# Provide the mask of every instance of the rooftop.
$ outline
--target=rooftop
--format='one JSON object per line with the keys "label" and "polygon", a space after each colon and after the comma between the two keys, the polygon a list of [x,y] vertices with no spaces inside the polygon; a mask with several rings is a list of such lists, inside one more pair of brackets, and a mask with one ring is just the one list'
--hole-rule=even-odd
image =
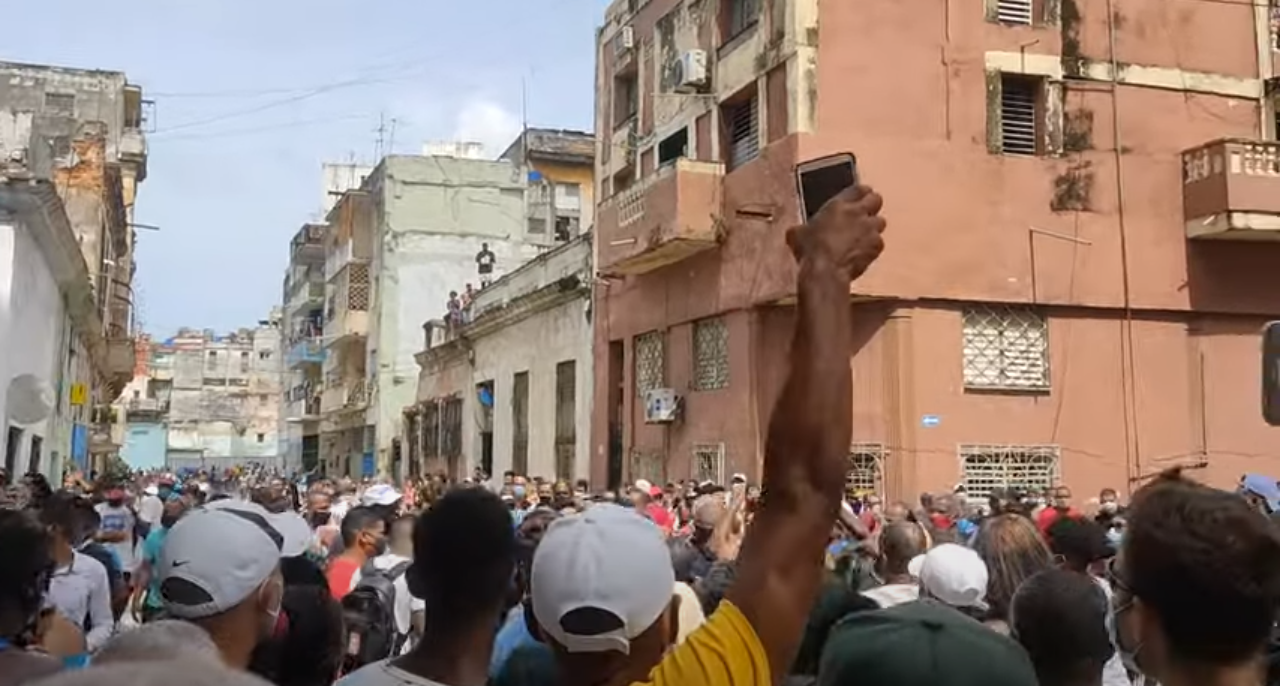
{"label": "rooftop", "polygon": [[517,137],[499,157],[520,163],[526,151],[530,159],[535,160],[584,164],[592,164],[595,154],[595,138],[592,133],[574,130],[542,128],[528,128]]}

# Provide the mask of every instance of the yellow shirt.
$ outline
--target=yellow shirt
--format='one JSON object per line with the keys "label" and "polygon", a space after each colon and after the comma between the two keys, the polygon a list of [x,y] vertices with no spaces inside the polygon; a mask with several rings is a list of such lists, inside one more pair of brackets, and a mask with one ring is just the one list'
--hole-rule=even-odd
{"label": "yellow shirt", "polygon": [[644,684],[659,686],[771,686],[771,676],[767,657],[756,633],[739,609],[727,601],[722,601],[713,615],[663,659],[652,671]]}

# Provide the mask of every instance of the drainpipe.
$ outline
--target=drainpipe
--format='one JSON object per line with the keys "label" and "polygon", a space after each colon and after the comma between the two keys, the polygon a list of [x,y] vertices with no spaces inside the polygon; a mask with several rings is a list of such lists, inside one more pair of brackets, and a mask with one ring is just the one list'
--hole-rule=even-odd
{"label": "drainpipe", "polygon": [[1274,117],[1269,117],[1267,113],[1275,111],[1268,104],[1266,82],[1275,76],[1273,68],[1270,17],[1272,10],[1270,2],[1253,2],[1255,42],[1256,46],[1258,75],[1263,84],[1259,96],[1259,137],[1265,139],[1269,137],[1273,139],[1280,135],[1280,131],[1274,131]]}
{"label": "drainpipe", "polygon": [[1122,292],[1123,302],[1121,378],[1125,397],[1124,426],[1126,437],[1126,465],[1127,469],[1126,490],[1131,495],[1136,475],[1141,475],[1140,448],[1136,400],[1136,372],[1133,339],[1133,315],[1125,211],[1122,150],[1122,138],[1118,108],[1119,73],[1116,46],[1116,36],[1114,0],[1107,0],[1108,34],[1112,89],[1111,116],[1114,134],[1115,186],[1117,201],[1117,217],[1122,276]]}

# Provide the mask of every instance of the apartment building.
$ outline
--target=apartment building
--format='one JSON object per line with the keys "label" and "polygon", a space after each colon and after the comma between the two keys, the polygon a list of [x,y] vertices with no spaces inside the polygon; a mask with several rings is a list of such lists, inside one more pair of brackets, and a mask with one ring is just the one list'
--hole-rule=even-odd
{"label": "apartment building", "polygon": [[133,317],[134,233],[131,226],[137,185],[147,177],[142,91],[121,73],[0,62],[0,222],[5,228],[0,264],[0,296],[5,301],[0,348],[7,351],[0,366],[0,381],[18,400],[3,413],[5,466],[12,471],[36,470],[55,476],[72,464],[88,470],[119,449],[119,419],[110,406],[133,375]]}
{"label": "apartment building", "polygon": [[524,170],[527,182],[526,205],[528,232],[531,236],[547,235],[557,244],[569,242],[590,228],[594,217],[594,177],[595,139],[593,134],[577,131],[542,128],[526,128],[499,157]]}
{"label": "apartment building", "polygon": [[1245,472],[1280,470],[1276,430],[1265,426],[1259,412],[1259,326],[1280,313],[1280,144],[1276,143],[1276,24],[1265,4],[985,0],[973,3],[821,2],[814,0],[618,0],[609,7],[598,40],[597,264],[593,475],[597,480],[715,478],[731,471],[758,475],[766,427],[782,382],[795,315],[794,268],[783,234],[799,217],[793,169],[798,162],[838,152],[855,152],[861,177],[884,195],[891,227],[884,256],[851,290],[854,443],[850,449],[850,480],[901,499],[963,483],[975,495],[1001,484],[1067,483],[1083,498],[1107,486],[1126,492],[1162,469],[1182,465],[1212,484],[1231,485]]}
{"label": "apartment building", "polygon": [[282,330],[284,338],[284,387],[281,395],[283,404],[280,433],[286,440],[286,462],[308,472],[319,467],[319,439],[323,380],[322,367],[325,357],[325,349],[321,338],[323,334],[325,297],[325,236],[328,225],[308,223],[301,227],[290,242],[290,262],[284,280]]}
{"label": "apartment building", "polygon": [[[149,366],[147,390],[136,400],[155,399],[166,430],[165,464],[171,469],[192,468],[220,469],[253,462],[284,470],[296,469],[301,465],[286,462],[286,444],[279,436],[282,384],[280,313],[278,309],[256,326],[221,335],[209,330],[181,329],[175,336],[153,345]],[[149,402],[130,415],[130,431],[138,424],[156,423]]]}
{"label": "apartment building", "polygon": [[[488,280],[497,279],[537,255],[549,237],[529,232],[525,211],[525,180],[512,162],[445,156],[394,156],[385,157],[359,188],[343,194],[328,215],[325,257],[326,299],[322,340],[326,349],[321,400],[321,466],[328,474],[386,475],[406,473],[398,438],[403,434],[402,410],[416,401],[418,369],[413,357],[421,348],[421,325],[445,312],[451,296],[478,289]],[[482,254],[491,271],[480,272]]]}
{"label": "apartment building", "polygon": [[439,320],[427,323],[424,349],[415,357],[420,367],[416,403],[405,409],[403,448],[409,474],[447,474],[455,480],[470,475],[476,467],[491,475],[511,470],[524,475],[573,480],[589,477],[591,379],[590,285],[593,278],[592,249],[589,232],[541,255],[476,294],[463,323],[452,327]]}

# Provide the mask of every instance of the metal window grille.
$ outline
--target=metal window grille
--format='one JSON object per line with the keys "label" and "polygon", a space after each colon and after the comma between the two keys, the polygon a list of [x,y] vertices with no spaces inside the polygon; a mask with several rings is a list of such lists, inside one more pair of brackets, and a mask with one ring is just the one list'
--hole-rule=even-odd
{"label": "metal window grille", "polygon": [[846,475],[846,490],[858,493],[883,494],[883,465],[885,454],[885,447],[878,443],[856,443],[850,446]]}
{"label": "metal window grille", "polygon": [[1059,480],[1060,470],[1060,447],[1055,445],[1007,445],[968,444],[958,446],[965,488],[969,498],[986,498],[995,488],[1014,487],[1029,489],[1041,489],[1054,486]]}
{"label": "metal window grille", "polygon": [[1037,102],[1039,93],[1039,84],[1035,79],[1013,75],[1003,75],[1001,82],[1000,120],[1001,150],[1004,154],[1034,156],[1038,150]]}
{"label": "metal window grille", "polygon": [[1028,25],[1033,24],[1033,0],[997,0],[997,19],[1002,23]]}
{"label": "metal window grille", "polygon": [[440,415],[439,406],[436,401],[428,401],[423,404],[422,421],[422,455],[428,459],[439,457],[441,453],[440,448],[441,433],[440,428]]}
{"label": "metal window grille", "polygon": [[711,390],[727,388],[729,380],[728,331],[723,319],[718,317],[695,322],[693,329],[694,365],[694,386],[696,390]]}
{"label": "metal window grille", "polygon": [[966,388],[991,389],[1044,390],[1050,387],[1050,378],[1046,321],[1042,315],[1027,308],[1007,306],[979,306],[965,309],[963,316],[963,377]]}
{"label": "metal window grille", "polygon": [[633,449],[630,455],[629,464],[630,482],[643,479],[653,484],[660,484],[665,483],[665,464],[661,453],[655,452],[649,452]]}
{"label": "metal window grille", "polygon": [[647,391],[663,387],[665,379],[665,341],[663,332],[654,331],[636,337],[634,343],[635,369],[635,383],[638,394],[642,396]]}
{"label": "metal window grille", "polygon": [[693,455],[691,478],[698,483],[709,481],[715,484],[721,484],[725,483],[724,466],[725,451],[723,443],[708,443],[706,444],[695,444],[692,449]]}
{"label": "metal window grille", "polygon": [[576,361],[570,360],[556,364],[555,455],[555,476],[559,479],[573,479],[576,457],[575,451],[576,445]]}
{"label": "metal window grille", "polygon": [[369,307],[369,268],[367,264],[357,263],[351,263],[348,268],[348,309],[352,311],[367,311]]}
{"label": "metal window grille", "polygon": [[512,469],[518,475],[528,475],[529,407],[529,372],[516,372],[513,378],[512,403],[513,443],[512,454]]}
{"label": "metal window grille", "polygon": [[445,458],[456,458],[462,455],[462,416],[463,402],[460,397],[452,397],[444,401],[442,406],[440,451]]}
{"label": "metal window grille", "polygon": [[739,167],[755,159],[759,155],[758,98],[753,93],[746,101],[724,108],[724,120],[730,137],[729,166],[730,170]]}

